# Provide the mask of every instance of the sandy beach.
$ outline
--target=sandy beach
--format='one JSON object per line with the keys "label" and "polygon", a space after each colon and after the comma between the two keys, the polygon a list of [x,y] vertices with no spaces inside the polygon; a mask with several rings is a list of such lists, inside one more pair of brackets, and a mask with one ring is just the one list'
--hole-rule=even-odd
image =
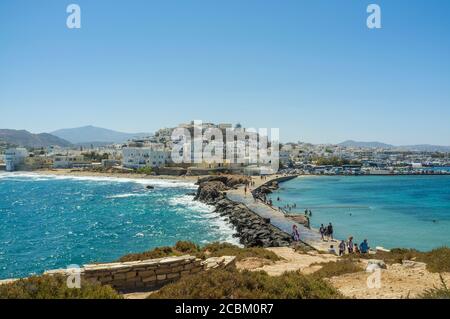
{"label": "sandy beach", "polygon": [[32,171],[33,174],[45,175],[64,176],[94,177],[108,177],[113,178],[136,179],[151,179],[170,180],[174,180],[188,182],[192,182],[194,183],[203,176],[183,176],[161,175],[152,175],[132,173],[106,172],[100,172],[90,171],[71,169],[48,169],[46,170],[40,170]]}

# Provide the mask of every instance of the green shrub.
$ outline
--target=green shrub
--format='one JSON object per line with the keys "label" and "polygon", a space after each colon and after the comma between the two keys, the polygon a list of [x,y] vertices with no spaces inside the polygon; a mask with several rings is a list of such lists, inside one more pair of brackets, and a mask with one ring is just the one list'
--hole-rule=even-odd
{"label": "green shrub", "polygon": [[450,272],[450,249],[446,247],[442,247],[422,254],[417,258],[418,260],[427,263],[427,269],[431,272],[437,273],[446,272]]}
{"label": "green shrub", "polygon": [[254,272],[246,271],[240,272],[233,268],[227,269],[219,269],[211,270],[206,273],[200,273],[182,278],[178,282],[167,285],[157,292],[148,297],[154,299],[266,299],[331,299],[342,298],[342,295],[334,288],[325,282],[319,279],[314,279],[295,272],[286,273],[278,277],[271,277],[264,272]]}
{"label": "green shrub", "polygon": [[450,291],[447,286],[442,276],[440,276],[441,281],[442,285],[440,288],[435,288],[426,290],[423,294],[419,296],[420,298],[425,299],[450,299]]}
{"label": "green shrub", "polygon": [[179,252],[187,254],[195,254],[199,252],[200,250],[199,246],[194,243],[187,241],[178,241],[175,246],[174,249]]}
{"label": "green shrub", "polygon": [[109,286],[103,286],[83,281],[80,289],[71,289],[67,287],[66,277],[62,276],[54,276],[44,275],[42,276],[36,276],[25,279],[22,279],[8,284],[0,285],[0,299],[118,299],[122,298],[114,289]]}
{"label": "green shrub", "polygon": [[312,264],[315,265],[321,265],[322,268],[310,275],[315,278],[330,278],[335,276],[339,276],[350,273],[354,273],[359,272],[365,270],[357,264],[352,260],[348,259],[344,259],[336,262],[320,263]]}
{"label": "green shrub", "polygon": [[138,169],[135,171],[139,174],[151,175],[153,171],[151,167],[143,167]]}
{"label": "green shrub", "polygon": [[207,245],[202,249],[204,253],[208,256],[212,257],[229,256],[236,256],[236,260],[241,260],[245,258],[254,257],[262,258],[267,259],[274,261],[282,259],[274,253],[266,249],[257,247],[245,248],[241,248],[237,246],[227,243],[213,243]]}
{"label": "green shrub", "polygon": [[178,241],[174,247],[162,247],[156,248],[150,251],[125,255],[118,260],[120,262],[134,261],[167,257],[172,256],[179,256],[188,254],[193,255],[199,258],[204,259],[208,257],[236,256],[236,260],[241,260],[250,257],[257,257],[267,259],[274,261],[280,260],[280,258],[274,253],[268,250],[261,248],[243,248],[227,243],[215,243],[209,244],[201,248],[194,243],[186,241]]}
{"label": "green shrub", "polygon": [[123,256],[117,261],[120,262],[125,262],[143,260],[161,258],[172,256],[182,255],[180,253],[174,250],[174,248],[170,247],[160,247],[153,249],[153,250],[140,253],[134,253]]}

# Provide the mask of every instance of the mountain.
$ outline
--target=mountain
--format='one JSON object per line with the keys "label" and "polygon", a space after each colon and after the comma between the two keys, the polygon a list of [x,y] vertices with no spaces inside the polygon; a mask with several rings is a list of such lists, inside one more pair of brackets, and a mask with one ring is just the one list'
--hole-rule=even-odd
{"label": "mountain", "polygon": [[83,127],[66,129],[62,129],[52,132],[51,134],[63,139],[67,140],[74,144],[94,144],[117,143],[121,143],[125,142],[130,139],[135,138],[141,138],[145,136],[149,136],[149,133],[125,133],[102,128],[91,126],[85,126]]}
{"label": "mountain", "polygon": [[413,145],[406,145],[396,146],[379,142],[363,142],[357,141],[349,140],[338,144],[339,146],[350,147],[373,148],[393,149],[398,150],[414,151],[423,152],[450,152],[450,146],[445,146],[425,144]]}
{"label": "mountain", "polygon": [[71,143],[65,140],[53,135],[47,133],[35,134],[29,132],[25,130],[20,130],[0,129],[0,142],[19,146],[28,147],[43,147],[54,146],[67,147],[71,145]]}
{"label": "mountain", "polygon": [[364,142],[349,140],[348,140],[338,144],[339,146],[350,147],[372,148],[393,148],[394,146],[392,145],[379,142]]}

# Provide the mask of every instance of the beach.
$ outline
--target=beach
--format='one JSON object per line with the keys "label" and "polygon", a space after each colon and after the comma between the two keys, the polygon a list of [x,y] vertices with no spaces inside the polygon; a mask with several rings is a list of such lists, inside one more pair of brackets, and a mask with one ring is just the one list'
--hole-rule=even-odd
{"label": "beach", "polygon": [[91,177],[108,177],[113,178],[136,179],[150,179],[173,180],[191,182],[195,183],[201,176],[192,176],[160,175],[152,175],[133,173],[106,172],[97,172],[89,170],[63,169],[47,169],[43,170],[36,170],[29,173],[43,175],[68,176]]}

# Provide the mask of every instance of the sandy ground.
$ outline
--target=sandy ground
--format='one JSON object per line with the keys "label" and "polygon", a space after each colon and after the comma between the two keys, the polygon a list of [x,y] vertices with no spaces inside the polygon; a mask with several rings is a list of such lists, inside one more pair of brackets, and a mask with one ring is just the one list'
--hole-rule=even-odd
{"label": "sandy ground", "polygon": [[241,270],[247,269],[253,271],[264,271],[273,276],[279,276],[285,272],[294,271],[301,271],[302,273],[309,274],[320,269],[322,267],[317,265],[312,266],[312,264],[319,263],[324,263],[337,260],[337,256],[329,254],[321,254],[315,251],[308,252],[307,254],[302,254],[295,252],[294,248],[286,247],[275,247],[266,249],[273,252],[283,259],[279,261],[272,262],[262,259],[253,258],[245,259],[236,263],[236,267]]}
{"label": "sandy ground", "polygon": [[[431,273],[424,267],[406,267],[400,264],[387,265],[388,269],[382,269],[380,275],[379,285],[375,285],[375,274],[364,272],[349,274],[329,279],[329,282],[343,294],[348,297],[362,299],[388,299],[415,298],[419,296],[429,289],[442,286],[441,280],[439,274],[435,273]],[[450,273],[443,273],[442,275],[447,285],[450,286]]]}
{"label": "sandy ground", "polygon": [[[376,284],[374,273],[368,273],[364,271],[326,279],[346,297],[361,299],[388,299],[415,298],[423,294],[426,290],[442,286],[439,274],[430,272],[426,270],[426,264],[418,263],[413,267],[398,264],[388,265],[386,269],[381,270],[379,285]],[[284,259],[276,262],[258,258],[248,258],[236,263],[236,265],[239,270],[265,271],[272,276],[278,276],[287,271],[299,271],[306,275],[313,273],[321,268],[321,266],[312,264],[337,261],[339,257],[328,254],[320,254],[316,252],[302,253],[295,252],[294,249],[287,247],[267,248]],[[443,273],[443,278],[447,285],[450,286],[450,273]],[[367,261],[362,261],[361,266],[365,269]]]}

